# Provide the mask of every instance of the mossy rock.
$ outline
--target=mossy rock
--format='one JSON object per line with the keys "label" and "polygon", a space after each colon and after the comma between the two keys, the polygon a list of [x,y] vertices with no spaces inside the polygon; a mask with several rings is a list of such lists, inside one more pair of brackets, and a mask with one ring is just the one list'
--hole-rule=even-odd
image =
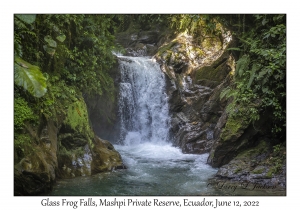
{"label": "mossy rock", "polygon": [[257,146],[253,148],[245,150],[238,155],[237,158],[240,159],[252,159],[263,153],[267,153],[268,151],[268,147],[269,149],[267,142],[263,140],[261,140]]}
{"label": "mossy rock", "polygon": [[123,165],[122,159],[120,154],[116,151],[111,143],[105,140],[104,140],[97,137],[95,139],[95,146],[93,149],[93,160],[91,164],[91,167],[92,173],[96,173],[114,170],[115,169],[125,168]]}
{"label": "mossy rock", "polygon": [[88,139],[89,143],[91,143],[94,136],[94,134],[90,126],[89,121],[87,109],[87,107],[82,97],[80,99],[74,102],[68,107],[67,114],[62,127],[61,134],[68,133],[79,134],[76,136],[81,136],[81,138],[84,137]]}
{"label": "mossy rock", "polygon": [[178,44],[178,41],[173,41],[169,43],[160,47],[158,50],[157,54],[160,56],[165,52],[167,51],[171,51],[171,48],[177,44]]}
{"label": "mossy rock", "polygon": [[243,117],[236,119],[238,118],[234,118],[230,117],[227,121],[225,127],[222,129],[220,137],[223,141],[234,140],[241,136],[245,129],[249,124],[248,120],[243,118]]}
{"label": "mossy rock", "polygon": [[215,81],[215,78],[217,73],[216,69],[210,66],[204,66],[196,70],[195,71],[195,77],[196,81],[203,79]]}
{"label": "mossy rock", "polygon": [[78,100],[69,106],[67,113],[66,119],[65,119],[64,123],[70,125],[71,128],[75,130],[75,129],[79,131],[79,132],[85,130],[88,123],[88,119],[87,110],[86,106],[84,102],[80,100]]}
{"label": "mossy rock", "polygon": [[61,145],[60,150],[57,155],[58,159],[58,168],[56,172],[58,178],[74,178],[72,177],[91,175],[91,170],[90,165],[92,160],[91,153],[87,144],[84,148],[84,146],[76,148],[77,149],[68,150],[62,146]]}
{"label": "mossy rock", "polygon": [[261,174],[265,171],[265,167],[261,166],[259,166],[255,168],[252,172],[254,174]]}
{"label": "mossy rock", "polygon": [[195,80],[198,84],[200,82],[198,81],[206,80],[211,81],[218,84],[222,82],[226,77],[230,70],[228,69],[226,64],[225,62],[216,68],[215,69],[212,65],[208,66],[204,66],[196,70],[195,69],[194,76]]}

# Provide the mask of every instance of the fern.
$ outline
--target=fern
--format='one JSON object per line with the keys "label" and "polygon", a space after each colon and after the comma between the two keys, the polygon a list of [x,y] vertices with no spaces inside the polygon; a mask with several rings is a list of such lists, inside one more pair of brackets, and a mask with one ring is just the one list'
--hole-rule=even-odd
{"label": "fern", "polygon": [[243,55],[237,62],[236,66],[236,70],[235,75],[237,77],[242,77],[243,74],[247,69],[248,71],[249,67],[250,59],[248,55]]}
{"label": "fern", "polygon": [[229,86],[225,88],[220,94],[220,99],[223,99],[225,97],[227,100],[228,96],[232,90]]}
{"label": "fern", "polygon": [[260,68],[259,67],[257,64],[254,64],[252,67],[250,74],[250,78],[247,86],[247,89],[250,88],[251,85],[255,76],[256,71]]}

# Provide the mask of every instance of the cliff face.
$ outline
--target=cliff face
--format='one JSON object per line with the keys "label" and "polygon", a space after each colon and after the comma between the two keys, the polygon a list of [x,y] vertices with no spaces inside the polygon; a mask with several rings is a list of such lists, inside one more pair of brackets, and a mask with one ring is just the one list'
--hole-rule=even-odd
{"label": "cliff face", "polygon": [[48,192],[57,178],[72,178],[78,176],[85,176],[100,172],[113,170],[115,168],[123,168],[122,160],[120,155],[109,142],[101,139],[95,135],[90,126],[86,104],[82,97],[78,96],[77,100],[67,106],[65,111],[65,115],[55,120],[43,118],[39,121],[39,125],[34,127],[28,123],[23,133],[33,140],[29,149],[24,149],[24,155],[19,157],[15,153],[14,180],[14,191],[15,195],[37,195]]}
{"label": "cliff face", "polygon": [[234,61],[232,56],[225,50],[231,37],[225,35],[225,40],[229,40],[222,45],[220,40],[216,39],[205,45],[196,44],[192,37],[185,34],[181,34],[170,42],[161,47],[155,57],[161,65],[162,70],[166,73],[168,80],[168,91],[171,115],[171,130],[175,146],[181,147],[183,152],[188,153],[202,154],[210,151],[216,138],[215,129],[217,123],[223,112],[227,102],[219,97],[221,92],[230,82],[230,74]]}
{"label": "cliff face", "polygon": [[235,181],[244,181],[257,182],[265,184],[277,185],[280,188],[285,188],[285,154],[285,145],[277,146],[277,153],[275,146],[278,142],[270,137],[267,132],[271,113],[264,113],[258,122],[251,123],[247,116],[236,118],[229,118],[226,109],[232,101],[232,98],[227,99],[221,99],[220,95],[223,90],[232,83],[232,76],[235,70],[235,58],[227,49],[234,46],[234,41],[230,41],[230,35],[224,33],[222,41],[214,39],[208,44],[199,44],[194,41],[192,37],[185,34],[179,34],[163,41],[160,39],[153,45],[160,45],[154,57],[160,64],[162,70],[167,76],[167,93],[169,98],[169,102],[171,118],[171,134],[174,145],[180,147],[184,153],[189,153],[200,154],[209,152],[209,157],[207,161],[211,166],[220,168],[215,179],[229,179]]}

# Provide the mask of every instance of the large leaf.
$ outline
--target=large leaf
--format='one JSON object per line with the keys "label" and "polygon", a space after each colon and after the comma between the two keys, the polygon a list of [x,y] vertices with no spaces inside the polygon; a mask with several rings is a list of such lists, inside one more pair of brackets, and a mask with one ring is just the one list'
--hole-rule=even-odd
{"label": "large leaf", "polygon": [[56,37],[56,38],[58,41],[63,42],[66,38],[67,37],[63,34]]}
{"label": "large leaf", "polygon": [[36,19],[36,15],[34,14],[16,14],[16,18],[17,17],[22,21],[29,24],[33,23]]}
{"label": "large leaf", "polygon": [[56,41],[53,40],[51,36],[48,35],[44,37],[44,39],[48,44],[50,47],[56,48],[57,46],[57,45]]}
{"label": "large leaf", "polygon": [[55,52],[55,49],[47,45],[44,45],[43,47],[45,51],[49,54],[53,56]]}
{"label": "large leaf", "polygon": [[18,57],[15,58],[14,67],[14,80],[17,85],[21,86],[26,90],[30,92],[33,96],[38,97],[42,97],[47,91],[46,79],[43,75],[39,68],[39,67],[32,65]]}

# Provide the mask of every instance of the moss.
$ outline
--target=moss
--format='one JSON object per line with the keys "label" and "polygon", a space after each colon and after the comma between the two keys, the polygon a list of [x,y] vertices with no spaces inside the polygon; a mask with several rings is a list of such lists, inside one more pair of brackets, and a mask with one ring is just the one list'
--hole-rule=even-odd
{"label": "moss", "polygon": [[204,79],[209,80],[221,82],[218,79],[218,70],[210,66],[205,66],[203,67],[202,67],[195,71],[195,77],[196,81],[201,80],[199,79]]}
{"label": "moss", "polygon": [[90,130],[89,126],[87,110],[85,103],[81,100],[77,100],[77,101],[70,105],[67,112],[67,116],[64,122],[70,126],[73,130],[76,130],[81,133],[85,132]]}
{"label": "moss", "polygon": [[225,128],[223,128],[220,136],[223,141],[225,141],[230,140],[233,136],[237,136],[241,131],[242,133],[244,128],[245,129],[248,124],[243,118],[242,118],[237,119],[232,117],[228,119],[226,123]]}
{"label": "moss", "polygon": [[22,158],[29,154],[33,154],[31,153],[35,150],[33,146],[32,145],[32,140],[31,136],[27,133],[21,134],[19,134],[15,132],[14,135],[14,146],[16,154],[15,155],[15,161],[17,162],[21,160],[21,158]]}
{"label": "moss", "polygon": [[246,150],[240,153],[237,157],[240,158],[249,158],[257,156],[263,153],[266,153],[268,149],[267,143],[266,142],[262,140],[256,147],[249,149]]}
{"label": "moss", "polygon": [[28,105],[28,103],[22,98],[18,97],[14,99],[14,125],[15,131],[20,129],[24,126],[24,122],[27,121],[35,121],[35,123],[38,119],[36,115],[35,116],[32,110]]}
{"label": "moss", "polygon": [[259,174],[263,173],[264,169],[262,168],[258,169],[256,169],[251,172],[254,174]]}
{"label": "moss", "polygon": [[83,147],[79,147],[73,150],[67,150],[64,146],[60,146],[59,154],[63,156],[67,156],[70,157],[71,160],[74,160],[79,157],[83,157],[85,153],[85,152]]}
{"label": "moss", "polygon": [[168,51],[170,51],[171,54],[173,52],[170,50],[174,45],[178,43],[177,41],[173,41],[169,43],[169,44],[161,46],[158,50],[157,54],[160,56],[165,52]]}
{"label": "moss", "polygon": [[266,175],[266,178],[272,178],[273,173],[273,169],[272,168],[270,169],[269,170]]}
{"label": "moss", "polygon": [[64,124],[68,127],[69,127],[73,130],[86,136],[88,140],[91,147],[93,147],[92,139],[94,138],[94,134],[90,126],[89,121],[86,104],[82,98],[80,98],[80,99],[72,103],[68,108],[66,117],[64,121]]}
{"label": "moss", "polygon": [[234,172],[236,174],[242,171],[242,169],[241,168],[237,168]]}

